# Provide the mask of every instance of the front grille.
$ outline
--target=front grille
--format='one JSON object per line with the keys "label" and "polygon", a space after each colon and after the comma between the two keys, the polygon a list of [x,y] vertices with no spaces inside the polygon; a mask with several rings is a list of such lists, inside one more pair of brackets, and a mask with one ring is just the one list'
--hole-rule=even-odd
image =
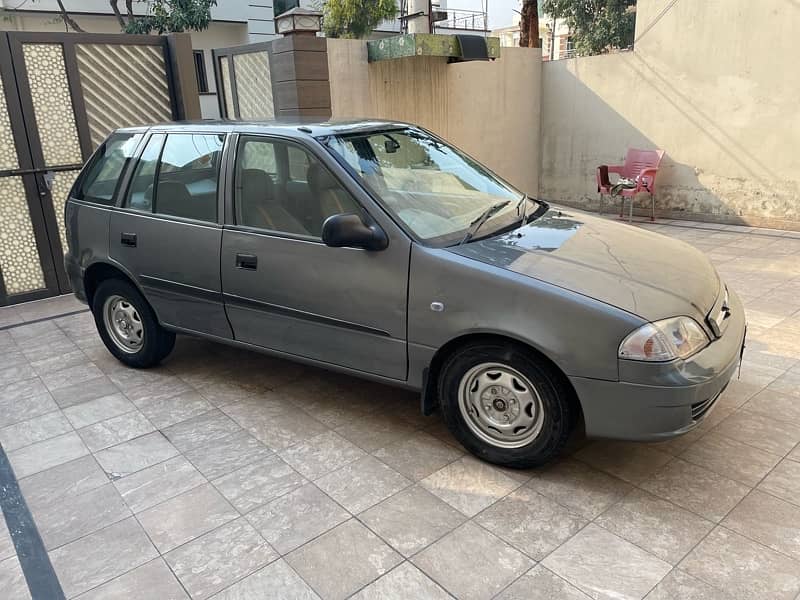
{"label": "front grille", "polygon": [[714,396],[697,403],[691,405],[691,416],[694,421],[700,421],[708,412],[726,389],[727,384],[721,391]]}

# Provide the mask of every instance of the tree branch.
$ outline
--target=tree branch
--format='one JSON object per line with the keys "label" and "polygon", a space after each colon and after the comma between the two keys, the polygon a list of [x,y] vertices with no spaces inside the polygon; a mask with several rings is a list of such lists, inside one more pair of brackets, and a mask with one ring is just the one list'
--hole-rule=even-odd
{"label": "tree branch", "polygon": [[65,8],[62,0],[56,0],[60,11],[61,17],[67,27],[72,29],[77,32],[85,32],[70,16],[67,12]]}
{"label": "tree branch", "polygon": [[133,7],[133,0],[126,0],[126,8],[129,20],[130,20],[134,18]]}
{"label": "tree branch", "polygon": [[122,30],[124,30],[126,26],[125,21],[119,9],[118,0],[109,0],[112,10]]}

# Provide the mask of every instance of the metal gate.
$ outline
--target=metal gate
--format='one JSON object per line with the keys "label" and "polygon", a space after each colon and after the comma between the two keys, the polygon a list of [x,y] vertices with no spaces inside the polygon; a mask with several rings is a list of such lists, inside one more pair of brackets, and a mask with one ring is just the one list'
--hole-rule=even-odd
{"label": "metal gate", "polygon": [[64,233],[64,205],[68,193],[83,163],[109,132],[118,127],[179,118],[166,36],[148,36],[58,33],[2,32],[0,41],[0,306],[69,292],[69,285],[63,265]]}

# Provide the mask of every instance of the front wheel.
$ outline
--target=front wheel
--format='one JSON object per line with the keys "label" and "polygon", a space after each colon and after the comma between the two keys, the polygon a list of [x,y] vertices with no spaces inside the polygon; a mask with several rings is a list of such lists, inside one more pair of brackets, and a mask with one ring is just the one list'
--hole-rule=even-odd
{"label": "front wheel", "polygon": [[439,399],[444,419],[451,432],[465,447],[478,457],[493,463],[516,468],[525,468],[542,465],[556,457],[565,445],[574,426],[576,414],[572,391],[561,375],[546,361],[515,345],[499,343],[479,343],[464,347],[446,360],[439,381]]}
{"label": "front wheel", "polygon": [[108,279],[99,285],[94,295],[92,309],[98,331],[106,347],[119,360],[130,367],[143,368],[154,366],[163,360],[173,349],[175,341],[175,334],[164,329],[158,322],[154,312],[146,300],[136,288],[128,282],[118,279]]}

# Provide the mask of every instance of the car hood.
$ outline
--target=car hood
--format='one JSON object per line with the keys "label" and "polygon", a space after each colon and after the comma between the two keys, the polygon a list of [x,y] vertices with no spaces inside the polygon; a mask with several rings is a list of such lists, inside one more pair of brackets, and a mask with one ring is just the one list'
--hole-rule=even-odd
{"label": "car hood", "polygon": [[564,209],[551,208],[536,220],[510,232],[449,248],[454,253],[521,274],[588,296],[632,313],[650,321],[678,315],[690,315],[702,323],[714,304],[719,290],[719,278],[712,264],[700,251],[685,243],[635,227]]}

